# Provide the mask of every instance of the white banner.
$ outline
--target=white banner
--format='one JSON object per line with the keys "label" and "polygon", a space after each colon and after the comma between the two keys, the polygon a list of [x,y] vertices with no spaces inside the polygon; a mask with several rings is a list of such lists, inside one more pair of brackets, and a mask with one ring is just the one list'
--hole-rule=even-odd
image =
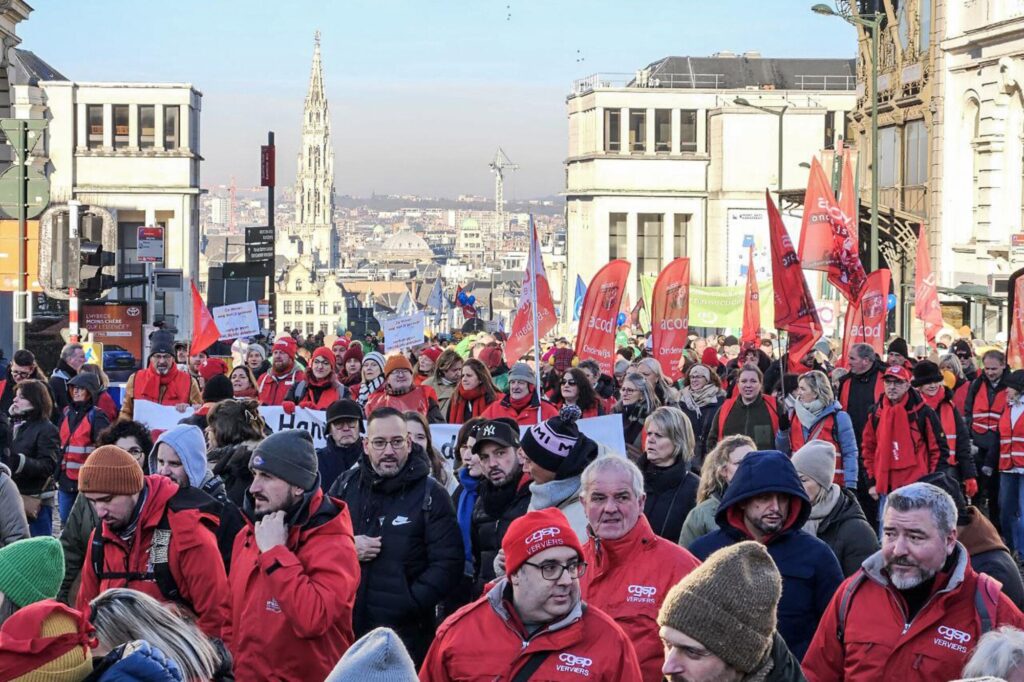
{"label": "white banner", "polygon": [[257,313],[257,306],[255,301],[247,301],[241,303],[231,304],[212,308],[211,312],[221,335],[220,339],[225,340],[258,335],[260,330],[259,319]]}
{"label": "white banner", "polygon": [[424,344],[425,315],[422,311],[409,316],[399,317],[392,317],[381,322],[381,328],[384,334],[385,352],[410,348]]}
{"label": "white banner", "polygon": [[195,412],[195,408],[191,406],[187,407],[184,412],[180,412],[173,406],[167,406],[144,400],[135,400],[133,404],[133,419],[147,426],[152,430],[167,430],[177,424],[180,420],[190,416]]}

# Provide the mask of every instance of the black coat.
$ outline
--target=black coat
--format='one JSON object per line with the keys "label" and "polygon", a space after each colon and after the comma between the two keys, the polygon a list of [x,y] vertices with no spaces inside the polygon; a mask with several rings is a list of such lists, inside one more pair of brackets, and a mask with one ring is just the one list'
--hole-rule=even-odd
{"label": "black coat", "polygon": [[77,372],[61,359],[54,371],[51,375],[48,382],[51,394],[54,400],[54,410],[63,411],[65,407],[70,404],[70,397],[67,385],[68,381],[76,376]]}
{"label": "black coat", "polygon": [[725,399],[723,394],[717,401],[702,408],[698,411],[691,409],[681,400],[678,405],[679,409],[684,413],[691,423],[695,439],[694,468],[699,469],[707,453],[707,441],[712,421]]}
{"label": "black coat", "polygon": [[321,489],[326,494],[340,475],[355,465],[362,457],[364,453],[362,440],[358,439],[349,446],[338,446],[331,437],[328,437],[325,447],[318,449],[316,453],[318,462],[318,467],[321,477]]}
{"label": "black coat", "polygon": [[463,542],[451,500],[444,488],[429,476],[429,466],[420,446],[415,444],[406,464],[396,476],[383,479],[375,473],[365,456],[360,461],[360,466],[341,475],[330,490],[330,496],[347,502],[355,534],[381,538],[381,552],[375,559],[361,564],[361,576],[353,616],[355,635],[360,637],[376,627],[385,626],[396,630],[417,664],[422,661],[433,638],[436,605],[462,580],[465,562]]}
{"label": "black coat", "polygon": [[35,419],[16,423],[8,455],[4,457],[4,462],[11,468],[13,480],[22,494],[34,495],[53,490],[61,455],[61,446],[58,428],[51,421],[44,419]]}
{"label": "black coat", "polygon": [[248,442],[218,447],[208,452],[207,457],[209,461],[214,462],[213,473],[221,477],[228,499],[235,507],[242,508],[246,492],[253,482],[253,476],[249,469],[249,463],[254,445]]}
{"label": "black coat", "polygon": [[471,535],[476,573],[475,582],[474,598],[481,593],[484,585],[496,577],[493,566],[494,559],[501,547],[502,540],[511,522],[527,512],[531,498],[529,485],[531,481],[528,477],[523,476],[499,488],[495,488],[486,480],[481,482],[471,518]]}
{"label": "black coat", "polygon": [[657,535],[674,543],[678,542],[684,521],[696,504],[696,495],[700,479],[690,470],[687,462],[681,458],[674,464],[666,468],[659,468],[648,462],[645,457],[641,462],[646,496],[644,512],[652,528]]}
{"label": "black coat", "polygon": [[817,530],[817,537],[828,545],[836,556],[845,577],[849,577],[858,570],[865,559],[879,550],[878,538],[865,516],[853,492],[845,487],[840,487],[841,494],[834,508],[819,524]]}

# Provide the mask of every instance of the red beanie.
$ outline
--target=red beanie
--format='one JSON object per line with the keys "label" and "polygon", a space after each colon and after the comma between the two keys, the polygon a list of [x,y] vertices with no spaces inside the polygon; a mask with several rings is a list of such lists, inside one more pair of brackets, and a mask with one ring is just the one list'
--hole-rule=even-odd
{"label": "red beanie", "polygon": [[290,335],[285,335],[278,338],[274,343],[270,351],[282,351],[294,360],[297,349],[297,343]]}
{"label": "red beanie", "polygon": [[328,362],[333,372],[336,368],[335,366],[336,358],[331,350],[325,347],[319,347],[312,352],[311,362],[318,358],[322,358]]}
{"label": "red beanie", "polygon": [[364,356],[362,345],[358,342],[353,344],[349,345],[343,356],[343,364],[344,364],[353,359],[362,361]]}
{"label": "red beanie", "polygon": [[583,549],[576,533],[572,528],[564,514],[557,507],[530,512],[514,520],[509,526],[502,541],[502,549],[505,553],[506,561],[506,575],[511,575],[533,556],[550,548],[558,546],[566,546],[575,550],[582,561]]}
{"label": "red beanie", "polygon": [[429,358],[432,362],[436,363],[438,359],[443,352],[441,348],[435,346],[431,346],[424,349],[420,352],[420,355]]}
{"label": "red beanie", "polygon": [[719,357],[717,352],[713,347],[708,347],[702,352],[701,363],[706,365],[716,370],[720,365]]}
{"label": "red beanie", "polygon": [[206,383],[212,378],[218,374],[227,375],[228,369],[225,361],[220,358],[207,358],[199,367],[198,372]]}
{"label": "red beanie", "polygon": [[93,627],[82,613],[54,600],[43,600],[20,609],[5,622],[0,630],[0,680],[20,679],[83,680],[93,669],[91,650],[96,644]]}
{"label": "red beanie", "polygon": [[347,349],[350,344],[350,340],[346,337],[342,336],[336,339],[332,345],[332,350],[340,347]]}
{"label": "red beanie", "polygon": [[502,351],[500,347],[496,345],[492,346],[488,346],[480,351],[478,358],[490,371],[496,369],[501,366],[502,358]]}

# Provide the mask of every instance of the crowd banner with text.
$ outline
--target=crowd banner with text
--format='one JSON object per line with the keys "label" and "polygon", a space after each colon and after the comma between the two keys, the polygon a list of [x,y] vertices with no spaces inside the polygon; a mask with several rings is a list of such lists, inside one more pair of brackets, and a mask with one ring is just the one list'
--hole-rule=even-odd
{"label": "crowd banner with text", "polygon": [[425,313],[421,311],[409,316],[397,316],[381,321],[381,328],[384,334],[385,351],[402,350],[424,344]]}
{"label": "crowd banner with text", "polygon": [[133,404],[133,419],[156,431],[164,431],[174,427],[180,420],[192,416],[196,409],[190,406],[180,413],[175,406],[168,406],[145,400],[135,400]]}
{"label": "crowd banner with text", "polygon": [[[511,366],[535,345],[535,340],[547,334],[557,324],[557,319],[535,227],[531,220],[530,248],[526,272],[517,308],[504,351],[507,364]],[[540,349],[534,349],[538,354]]]}
{"label": "crowd banner with text", "polygon": [[926,228],[923,223],[920,227],[916,256],[915,279],[915,316],[922,321],[927,342],[931,347],[936,348],[936,336],[944,326],[926,234]]}
{"label": "crowd banner with text", "polygon": [[609,376],[613,376],[615,352],[615,336],[617,325],[617,320],[631,263],[623,259],[615,259],[603,266],[594,277],[588,287],[581,316],[580,329],[577,338],[575,351],[580,361],[593,358],[599,365],[601,372]]}
{"label": "crowd banner with text", "polygon": [[689,316],[690,262],[688,258],[676,258],[663,269],[655,283],[652,295],[651,321],[652,327],[652,348],[664,374],[673,382],[677,381],[682,375],[679,365],[679,360],[688,340],[689,324]]}
{"label": "crowd banner with text", "polygon": [[754,265],[754,247],[752,243],[750,247],[744,300],[743,315],[743,325],[740,340],[742,344],[757,344],[761,334],[760,311],[760,295]]}
{"label": "crowd banner with text", "polygon": [[765,195],[768,213],[771,244],[775,307],[775,328],[789,333],[788,358],[788,371],[800,375],[809,369],[800,362],[821,337],[823,332],[814,300],[811,294],[798,257],[781,217],[767,189]]}
{"label": "crowd banner with text", "polygon": [[244,302],[214,307],[212,311],[214,320],[223,340],[230,340],[238,338],[255,336],[260,333],[260,325],[257,310],[257,305],[255,301]]}
{"label": "crowd banner with text", "polygon": [[831,186],[817,157],[812,158],[805,196],[804,209],[799,247],[799,256],[806,269],[828,272],[833,263],[833,247],[834,243],[830,212],[834,207]]}
{"label": "crowd banner with text", "polygon": [[194,279],[191,284],[193,330],[192,341],[189,353],[191,357],[205,350],[222,337],[214,319],[198,291]]}
{"label": "crowd banner with text", "polygon": [[[729,329],[742,329],[743,319],[743,311],[747,287],[741,286],[690,286],[690,317],[691,327]],[[757,281],[760,295],[759,306],[761,319],[772,319],[774,315],[773,283],[769,280]]]}
{"label": "crowd banner with text", "polygon": [[886,336],[887,301],[892,273],[887,269],[879,269],[869,274],[859,299],[849,303],[846,314],[843,337],[842,362],[845,365],[849,356],[849,350],[854,344],[863,343],[870,345],[881,358],[885,353],[884,345]]}
{"label": "crowd banner with text", "polygon": [[1007,363],[1013,369],[1019,369],[1024,368],[1024,267],[1012,273],[1008,280],[1009,336],[1008,335]]}

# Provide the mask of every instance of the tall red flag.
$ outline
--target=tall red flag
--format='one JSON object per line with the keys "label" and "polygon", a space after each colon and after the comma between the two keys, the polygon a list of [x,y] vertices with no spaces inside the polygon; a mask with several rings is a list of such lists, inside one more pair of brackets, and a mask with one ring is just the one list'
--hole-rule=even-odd
{"label": "tall red flag", "polygon": [[859,255],[859,220],[858,203],[853,169],[856,152],[852,149],[846,148],[843,154],[843,162],[838,210],[832,223],[841,222],[838,226],[834,225],[834,267],[830,268],[828,280],[841,291],[849,301],[858,299],[866,281],[867,275]]}
{"label": "tall red flag", "polygon": [[690,271],[690,262],[688,258],[676,258],[659,275],[652,292],[651,305],[652,347],[665,375],[676,381],[682,376],[678,362],[688,340]]}
{"label": "tall red flag", "polygon": [[803,273],[801,263],[775,204],[766,189],[766,201],[768,213],[772,257],[775,313],[775,328],[789,332],[788,371],[792,373],[805,373],[808,369],[800,361],[813,347],[823,332],[814,301]]}
{"label": "tall red flag", "polygon": [[812,159],[807,188],[805,193],[804,210],[799,247],[799,257],[806,268],[810,270],[829,271],[833,260],[834,238],[830,215],[835,203],[830,183],[818,159],[815,155]]}
{"label": "tall red flag", "polygon": [[537,331],[536,335],[538,339],[548,333],[555,325],[557,320],[535,226],[531,218],[531,242],[526,273],[518,306],[505,347],[506,361],[510,366],[522,357],[534,342],[534,306],[536,309]]}
{"label": "tall red flag", "polygon": [[194,355],[207,349],[220,338],[220,332],[211,314],[198,291],[194,280],[191,281],[192,315],[194,325],[192,341],[189,353]]}
{"label": "tall red flag", "polygon": [[599,270],[587,288],[580,319],[580,330],[577,338],[575,351],[580,361],[593,358],[599,365],[602,373],[612,377],[614,364],[616,323],[630,267],[629,261],[617,259],[609,262]]}
{"label": "tall red flag", "polygon": [[1013,369],[1019,369],[1024,367],[1024,281],[1023,270],[1018,270],[1009,279],[1012,296],[1010,308],[1010,326],[1007,353],[1007,364]]}
{"label": "tall red flag", "polygon": [[885,355],[884,343],[886,334],[887,303],[892,273],[887,269],[879,269],[867,275],[866,282],[858,299],[849,302],[845,319],[842,355],[843,363],[849,356],[849,350],[855,343],[868,343],[880,357]]}
{"label": "tall red flag", "polygon": [[751,244],[750,249],[743,313],[743,326],[740,340],[742,344],[756,344],[761,334],[759,291],[754,267],[753,244]]}
{"label": "tall red flag", "polygon": [[925,335],[928,344],[935,348],[937,334],[943,328],[943,323],[934,274],[932,269],[926,234],[926,227],[922,224],[920,228],[916,257],[915,278],[915,316],[923,322]]}

